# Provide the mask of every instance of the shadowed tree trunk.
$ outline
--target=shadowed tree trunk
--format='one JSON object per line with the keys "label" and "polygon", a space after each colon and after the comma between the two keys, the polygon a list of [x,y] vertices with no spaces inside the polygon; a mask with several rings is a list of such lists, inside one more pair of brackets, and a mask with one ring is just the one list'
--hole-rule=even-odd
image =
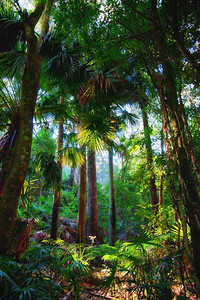
{"label": "shadowed tree trunk", "polygon": [[[163,205],[163,180],[164,176],[163,171],[163,167],[162,165],[161,170],[160,182],[159,195],[159,203],[160,209]],[[160,134],[161,140],[161,157],[163,160],[164,154],[164,137],[163,130],[161,130],[161,136]]]}
{"label": "shadowed tree trunk", "polygon": [[162,26],[157,11],[157,0],[151,0],[152,6],[152,19],[156,22],[152,24],[154,35],[155,47],[158,51],[158,57],[163,69],[163,74],[165,93],[165,103],[170,122],[170,127],[172,134],[172,142],[181,178],[181,181],[185,197],[185,207],[189,221],[191,232],[191,237],[194,259],[194,264],[196,271],[196,282],[198,290],[200,290],[200,251],[199,253],[200,245],[200,198],[198,193],[197,184],[194,176],[190,159],[188,157],[187,153],[189,153],[186,133],[185,130],[181,107],[178,102],[177,94],[177,90],[175,78],[175,71],[169,57],[168,48],[165,34],[162,30]]}
{"label": "shadowed tree trunk", "polygon": [[[77,230],[77,234],[76,241],[79,243],[85,243],[85,234],[86,216],[86,155],[82,166],[80,168],[79,190],[79,206],[78,211]],[[86,147],[83,148],[86,150]]]}
{"label": "shadowed tree trunk", "polygon": [[[62,153],[63,147],[63,120],[64,119],[60,118],[59,123],[58,143],[58,153],[57,164],[60,170],[60,179],[57,186],[55,188],[53,198],[52,218],[51,225],[51,239],[56,239],[57,237],[58,226],[59,218],[60,203],[61,199],[62,183],[62,165],[63,157]],[[60,102],[62,104],[64,103],[64,99],[65,98],[61,97]]]}
{"label": "shadowed tree trunk", "polygon": [[98,227],[98,216],[97,195],[97,191],[96,172],[96,168],[95,153],[91,150],[88,149],[87,164],[88,164],[87,173],[88,182],[87,195],[87,209],[86,232],[88,236],[96,236],[97,240],[99,238]]}
{"label": "shadowed tree trunk", "polygon": [[[44,9],[44,3],[40,2],[24,23],[25,29],[25,37],[27,44],[27,61],[21,83],[21,91],[20,106],[19,110],[20,114],[20,123],[15,145],[10,155],[6,178],[4,178],[4,183],[2,187],[0,198],[0,255],[7,255],[11,243],[13,231],[15,224],[18,201],[25,178],[30,158],[32,139],[32,134],[34,110],[39,88],[40,70],[42,59],[39,53],[39,43],[34,31]],[[42,30],[46,33],[47,26],[49,18],[49,13],[47,13],[43,19],[48,21],[42,24]],[[46,5],[49,5],[49,10],[52,5],[53,1],[48,1]]]}
{"label": "shadowed tree trunk", "polygon": [[143,123],[145,139],[146,150],[147,160],[147,164],[149,175],[149,186],[150,196],[152,208],[153,213],[156,215],[158,211],[158,201],[157,190],[155,182],[155,175],[153,163],[153,158],[152,145],[150,135],[150,128],[148,122],[148,116],[146,110],[146,105],[144,104],[140,104],[141,109],[142,113]]}
{"label": "shadowed tree trunk", "polygon": [[71,169],[68,185],[68,191],[72,191],[73,186],[75,182],[76,168],[71,167]]}
{"label": "shadowed tree trunk", "polygon": [[113,163],[113,149],[110,149],[109,152],[109,245],[114,246],[117,239],[116,234],[116,218],[115,201],[114,182]]}

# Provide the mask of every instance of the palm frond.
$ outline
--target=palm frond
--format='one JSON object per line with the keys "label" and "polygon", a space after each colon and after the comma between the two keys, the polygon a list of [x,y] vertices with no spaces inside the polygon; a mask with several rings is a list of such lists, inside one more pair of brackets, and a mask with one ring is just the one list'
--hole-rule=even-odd
{"label": "palm frond", "polygon": [[76,166],[81,166],[84,162],[84,156],[82,152],[82,149],[76,147],[72,147],[66,146],[63,150],[63,163],[69,165],[73,168],[78,167]]}
{"label": "palm frond", "polygon": [[20,76],[24,68],[26,60],[26,54],[24,51],[20,51],[15,49],[13,50],[0,53],[0,59],[1,75],[7,77],[11,78],[15,76]]}
{"label": "palm frond", "polygon": [[13,10],[5,6],[3,2],[0,5],[0,38],[1,42],[0,47],[0,52],[3,52],[10,51],[15,47],[17,46],[18,41],[24,42],[24,31],[25,33],[24,24],[19,19],[19,15],[15,13],[14,12]]}
{"label": "palm frond", "polygon": [[58,103],[60,104],[46,106],[48,105],[42,106],[37,106],[35,115],[38,117],[43,116],[54,116],[56,120],[59,120],[60,118],[64,119],[68,119],[73,120],[73,116],[71,112],[69,110],[67,104],[63,103],[65,104]]}
{"label": "palm frond", "polygon": [[67,165],[69,165],[73,168],[80,166],[84,163],[84,157],[83,149],[78,147],[77,133],[71,132],[65,136],[66,143],[63,149],[63,163]]}
{"label": "palm frond", "polygon": [[[11,148],[14,144],[16,139],[20,124],[19,101],[18,88],[17,84],[13,81],[11,81],[0,79],[0,112],[2,112],[2,114],[0,118],[0,125],[2,129],[7,129],[7,130],[0,140],[0,161],[2,162],[9,154]],[[16,94],[15,91],[15,87],[16,89]]]}
{"label": "palm frond", "polygon": [[108,143],[114,139],[115,137],[115,120],[108,119],[106,118],[102,118],[102,116],[91,114],[92,115],[88,116],[87,120],[83,121],[83,122],[80,127],[80,131],[78,134],[78,142],[82,145],[86,145],[92,150],[99,151],[103,150],[103,148],[108,146]]}
{"label": "palm frond", "polygon": [[47,152],[40,152],[35,158],[35,163],[37,167],[37,168],[41,175],[43,179],[43,189],[45,190],[56,187],[60,181],[61,175],[61,171],[57,164],[55,160],[55,156],[46,151]]}
{"label": "palm frond", "polygon": [[120,119],[118,120],[122,122],[121,123],[127,124],[128,123],[131,125],[135,125],[138,119],[138,116],[135,114],[131,113],[126,110],[122,109],[124,110],[121,110],[118,117]]}
{"label": "palm frond", "polygon": [[73,57],[73,51],[56,40],[54,32],[50,32],[52,33],[47,34],[41,47],[40,51],[44,58],[45,63],[44,64],[44,74],[48,76],[51,80],[56,81],[58,85],[60,81],[65,81],[66,78],[70,76],[73,72],[74,67],[76,63],[75,61],[75,57]]}

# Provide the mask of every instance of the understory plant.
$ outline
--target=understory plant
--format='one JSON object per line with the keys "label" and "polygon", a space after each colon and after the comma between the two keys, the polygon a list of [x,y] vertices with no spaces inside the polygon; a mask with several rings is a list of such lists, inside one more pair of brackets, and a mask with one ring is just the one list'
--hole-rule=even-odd
{"label": "understory plant", "polygon": [[19,299],[58,299],[65,294],[74,299],[79,299],[80,291],[80,283],[82,279],[88,276],[89,268],[87,264],[87,260],[82,259],[84,256],[82,250],[77,248],[77,246],[65,247],[62,240],[54,241],[49,240],[42,245],[34,245],[25,252],[19,262],[2,257],[0,259],[0,299],[4,300]]}
{"label": "understory plant", "polygon": [[147,233],[144,233],[139,236],[135,237],[131,242],[121,243],[118,241],[114,247],[107,244],[102,245],[97,248],[93,248],[93,256],[100,257],[102,258],[104,266],[107,270],[107,276],[104,276],[100,281],[99,279],[98,287],[105,296],[108,291],[113,295],[122,290],[129,293],[129,296],[135,296],[139,299],[154,300],[169,300],[174,298],[172,286],[183,284],[184,288],[180,297],[180,299],[188,299],[186,296],[186,289],[182,272],[180,262],[182,259],[182,252],[178,249],[172,251],[165,246],[164,240],[166,241],[168,237],[164,236],[152,236]]}

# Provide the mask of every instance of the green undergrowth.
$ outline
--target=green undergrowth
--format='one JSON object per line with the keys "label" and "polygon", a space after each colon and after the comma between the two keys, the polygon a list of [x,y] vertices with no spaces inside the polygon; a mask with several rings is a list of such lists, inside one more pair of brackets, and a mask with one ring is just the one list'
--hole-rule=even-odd
{"label": "green undergrowth", "polygon": [[[84,282],[95,282],[95,285],[90,287],[101,296],[109,294],[114,295],[125,292],[132,296],[137,294],[137,299],[160,300],[169,300],[175,297],[172,287],[178,285],[184,285],[185,291],[176,299],[186,299],[187,292],[186,289],[184,275],[180,276],[181,262],[183,258],[183,254],[182,250],[172,250],[165,245],[168,236],[152,236],[146,232],[128,242],[122,244],[119,240],[114,247],[107,244],[103,244],[99,246],[77,245],[78,244],[68,245],[62,240],[53,241],[49,240],[44,241],[40,244],[32,244],[18,261],[0,257],[0,299],[4,300],[11,299],[60,299],[69,294],[69,299],[80,299],[84,292]],[[90,280],[97,276],[98,272],[98,280]],[[104,275],[101,275],[101,270],[104,270]]]}

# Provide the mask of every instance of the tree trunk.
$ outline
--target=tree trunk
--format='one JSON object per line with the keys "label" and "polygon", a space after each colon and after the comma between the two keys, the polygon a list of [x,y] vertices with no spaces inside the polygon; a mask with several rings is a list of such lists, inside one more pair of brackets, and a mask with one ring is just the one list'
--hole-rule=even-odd
{"label": "tree trunk", "polygon": [[156,186],[155,181],[155,175],[153,163],[153,158],[152,145],[150,135],[150,130],[148,122],[148,116],[146,110],[146,106],[143,104],[139,105],[141,106],[143,121],[144,130],[146,149],[147,160],[147,164],[149,175],[149,186],[150,196],[152,208],[152,212],[156,215],[158,211],[158,199]]}
{"label": "tree trunk", "polygon": [[[56,241],[58,228],[59,217],[60,203],[61,199],[62,183],[62,164],[63,156],[62,152],[63,148],[63,120],[61,117],[59,123],[58,143],[58,153],[57,164],[60,170],[60,179],[58,184],[54,191],[53,200],[52,216],[51,227],[51,239],[55,239]],[[64,103],[64,99],[65,98],[61,97],[60,102],[62,104]]]}
{"label": "tree trunk", "polygon": [[116,234],[116,218],[115,201],[114,182],[113,163],[113,151],[111,148],[109,151],[109,245],[114,246],[117,239]]}
{"label": "tree trunk", "polygon": [[[160,208],[163,207],[163,180],[164,176],[163,171],[163,167],[162,165],[161,170],[160,182],[159,195],[159,206]],[[162,160],[164,156],[164,137],[163,130],[161,130],[161,156]]]}
{"label": "tree trunk", "polygon": [[0,255],[7,255],[12,239],[12,235],[15,223],[18,201],[25,178],[30,158],[32,139],[33,118],[39,85],[41,58],[39,54],[38,40],[34,32],[35,27],[40,18],[44,8],[44,3],[39,3],[32,14],[30,15],[25,23],[25,36],[27,43],[27,62],[22,79],[21,95],[20,102],[20,122],[19,131],[13,151],[10,158],[10,162],[8,168],[7,176],[4,180],[0,202]]}
{"label": "tree trunk", "polygon": [[200,283],[200,251],[199,253],[200,245],[200,198],[198,193],[197,184],[192,171],[191,163],[187,155],[186,149],[188,146],[185,131],[181,108],[178,102],[176,85],[174,71],[172,64],[169,58],[168,49],[165,34],[161,29],[162,28],[157,11],[157,0],[151,0],[152,4],[152,17],[155,22],[153,25],[155,47],[158,51],[158,57],[163,69],[163,77],[165,85],[165,94],[166,98],[165,105],[166,105],[170,121],[170,125],[172,133],[172,142],[180,172],[181,180],[185,196],[185,206],[191,231],[191,237],[194,259],[194,264],[196,271],[197,287],[200,291],[199,281]]}
{"label": "tree trunk", "polygon": [[83,165],[80,168],[79,190],[79,207],[78,212],[77,231],[77,235],[76,239],[77,243],[85,243],[85,233],[86,215],[86,155],[85,158]]}
{"label": "tree trunk", "polygon": [[76,169],[76,168],[71,167],[71,169],[68,185],[68,191],[72,191],[73,186],[75,181]]}
{"label": "tree trunk", "polygon": [[87,160],[88,164],[87,173],[88,180],[87,197],[87,218],[86,225],[87,235],[90,236],[96,236],[97,240],[99,238],[98,225],[98,215],[97,196],[97,192],[96,171],[96,167],[95,154],[93,151],[88,149],[88,156]]}

